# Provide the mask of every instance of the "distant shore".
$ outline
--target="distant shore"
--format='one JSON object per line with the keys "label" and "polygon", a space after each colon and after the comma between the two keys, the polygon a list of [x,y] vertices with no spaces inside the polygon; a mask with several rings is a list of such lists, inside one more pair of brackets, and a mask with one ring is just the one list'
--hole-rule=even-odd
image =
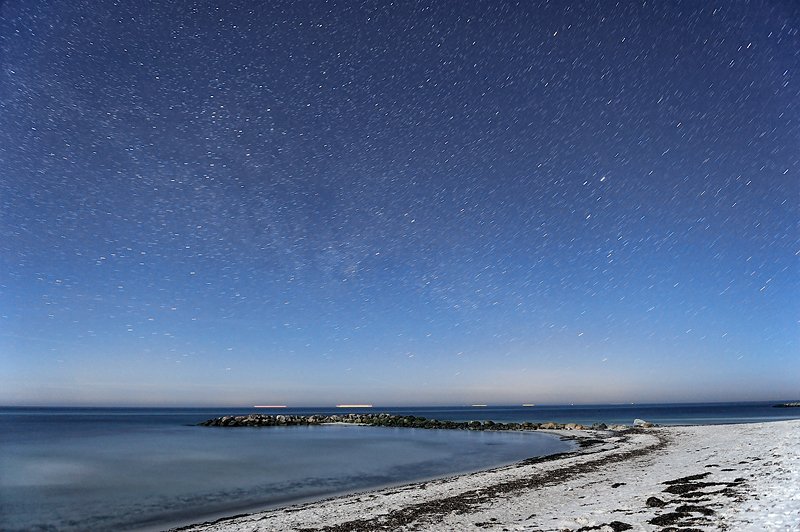
{"label": "distant shore", "polygon": [[292,530],[308,532],[342,532],[384,530],[449,530],[580,531],[661,530],[665,527],[690,527],[703,530],[790,530],[800,522],[800,420],[748,424],[658,427],[618,431],[596,430],[551,430],[547,432],[581,439],[583,447],[573,452],[533,459],[481,472],[340,497],[175,529],[180,531],[229,532]]}

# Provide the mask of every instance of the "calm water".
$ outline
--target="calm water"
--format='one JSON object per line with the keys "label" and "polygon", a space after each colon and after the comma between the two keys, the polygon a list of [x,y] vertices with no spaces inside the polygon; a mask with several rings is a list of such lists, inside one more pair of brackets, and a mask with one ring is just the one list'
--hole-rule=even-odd
{"label": "calm water", "polygon": [[[530,457],[568,450],[571,445],[543,434],[440,431],[344,426],[223,429],[191,426],[199,421],[222,414],[249,413],[253,409],[86,409],[0,408],[0,530],[97,530],[160,529],[173,525],[358,490],[481,469]],[[750,404],[540,407],[372,409],[449,420],[538,421],[629,423],[636,417],[663,424],[746,422],[800,417],[800,409],[776,409],[765,403]],[[283,409],[280,413],[327,413],[336,409]]]}
{"label": "calm water", "polygon": [[101,530],[154,529],[344,492],[481,469],[534,456],[568,450],[571,444],[539,434],[412,430],[350,426],[285,427],[224,429],[188,425],[232,410],[105,410],[3,409],[0,418],[0,530]]}

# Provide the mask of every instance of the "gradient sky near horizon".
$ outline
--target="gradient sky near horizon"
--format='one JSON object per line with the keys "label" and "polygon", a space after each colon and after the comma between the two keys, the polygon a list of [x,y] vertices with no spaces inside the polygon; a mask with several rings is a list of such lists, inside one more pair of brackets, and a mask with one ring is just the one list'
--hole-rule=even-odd
{"label": "gradient sky near horizon", "polygon": [[59,405],[321,405],[350,402],[390,405],[797,399],[800,395],[800,180],[800,4],[794,1],[746,2],[362,2],[147,2],[6,0],[0,11],[0,404]]}

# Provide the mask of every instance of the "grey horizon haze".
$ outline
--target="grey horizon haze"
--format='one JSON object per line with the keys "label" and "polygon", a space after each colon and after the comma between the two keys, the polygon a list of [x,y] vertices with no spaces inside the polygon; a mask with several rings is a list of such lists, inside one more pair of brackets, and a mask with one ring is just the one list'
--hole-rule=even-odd
{"label": "grey horizon haze", "polygon": [[148,2],[7,0],[0,10],[0,405],[331,405],[342,403],[409,405],[787,400],[800,398],[800,79],[800,5],[796,2],[455,2]]}

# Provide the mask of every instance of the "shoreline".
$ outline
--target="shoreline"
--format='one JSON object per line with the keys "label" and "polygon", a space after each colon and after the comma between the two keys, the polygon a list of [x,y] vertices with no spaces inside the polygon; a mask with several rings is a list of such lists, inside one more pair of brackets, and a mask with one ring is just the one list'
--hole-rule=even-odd
{"label": "shoreline", "polygon": [[585,442],[579,449],[467,474],[356,493],[169,529],[175,532],[229,532],[287,530],[310,532],[348,532],[378,530],[509,530],[522,531],[655,530],[684,526],[702,530],[797,530],[800,519],[800,420],[744,424],[667,426],[617,432],[584,430],[540,430],[548,433]]}
{"label": "shoreline", "polygon": [[[483,472],[514,466],[524,461],[545,459],[571,451],[562,452],[528,458],[506,460],[478,468],[455,470],[437,475],[420,477],[402,480],[392,480],[382,484],[358,488],[346,488],[333,492],[326,490],[316,494],[288,497],[283,501],[275,501],[265,504],[246,504],[232,507],[227,511],[219,511],[192,516],[191,512],[186,512],[186,517],[163,520],[154,519],[152,524],[139,524],[130,529],[130,532],[157,532],[191,530],[198,525],[222,522],[255,514],[274,511],[281,511],[296,507],[331,501],[350,496],[366,495],[374,492],[395,489],[404,489],[408,487],[446,480],[450,480]],[[578,437],[565,430],[558,431],[533,430],[522,432],[532,436],[546,436],[569,443],[574,446],[574,450],[579,449]],[[376,427],[370,424],[338,421],[319,423],[318,427],[332,426],[343,427]],[[505,431],[487,429],[482,431],[499,434]],[[448,429],[430,429],[437,431],[448,431]],[[424,430],[418,428],[412,430]]]}

